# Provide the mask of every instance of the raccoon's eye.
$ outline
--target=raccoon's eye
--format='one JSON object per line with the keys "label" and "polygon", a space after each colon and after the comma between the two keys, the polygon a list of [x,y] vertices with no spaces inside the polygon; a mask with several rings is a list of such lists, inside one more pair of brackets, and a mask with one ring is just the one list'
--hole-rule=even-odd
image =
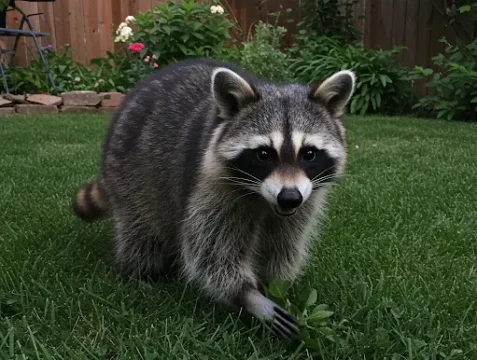
{"label": "raccoon's eye", "polygon": [[260,161],[267,161],[269,159],[270,155],[268,151],[264,149],[258,149],[256,152],[257,159]]}
{"label": "raccoon's eye", "polygon": [[317,155],[315,150],[311,149],[307,149],[304,153],[303,155],[303,159],[306,161],[311,161],[315,160],[316,156]]}

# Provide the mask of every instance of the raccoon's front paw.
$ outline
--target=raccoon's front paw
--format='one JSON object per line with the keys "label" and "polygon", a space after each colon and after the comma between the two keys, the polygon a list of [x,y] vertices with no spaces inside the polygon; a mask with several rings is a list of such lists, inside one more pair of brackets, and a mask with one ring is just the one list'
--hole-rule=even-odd
{"label": "raccoon's front paw", "polygon": [[274,314],[272,319],[265,322],[271,327],[274,332],[288,340],[296,338],[300,333],[300,329],[297,320],[290,314],[285,310],[277,305],[274,308]]}
{"label": "raccoon's front paw", "polygon": [[274,332],[287,339],[291,339],[295,338],[299,335],[300,331],[298,324],[295,318],[277,304],[256,290],[248,293],[246,297],[246,307],[249,313],[261,320],[273,330]]}

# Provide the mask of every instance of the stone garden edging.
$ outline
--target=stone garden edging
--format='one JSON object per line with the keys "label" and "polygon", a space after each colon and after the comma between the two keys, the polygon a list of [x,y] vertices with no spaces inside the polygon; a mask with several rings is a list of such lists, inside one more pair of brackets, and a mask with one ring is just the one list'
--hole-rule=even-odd
{"label": "stone garden edging", "polygon": [[59,113],[68,114],[102,114],[113,113],[126,95],[118,92],[102,92],[100,93],[92,91],[71,91],[62,93],[58,96],[43,94],[34,94],[20,95],[4,94],[0,95],[0,116],[4,115],[17,114],[27,115],[34,114],[55,114]]}

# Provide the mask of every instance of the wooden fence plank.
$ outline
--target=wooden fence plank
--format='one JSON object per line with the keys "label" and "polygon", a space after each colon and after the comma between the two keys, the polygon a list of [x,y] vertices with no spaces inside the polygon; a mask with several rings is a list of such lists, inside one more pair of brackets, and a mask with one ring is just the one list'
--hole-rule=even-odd
{"label": "wooden fence plank", "polygon": [[[417,38],[418,22],[419,6],[420,0],[413,0],[408,2],[406,9],[406,24],[404,38],[404,42],[408,49],[404,53],[403,59],[404,63],[411,66],[415,63],[417,47]],[[426,1],[428,0],[421,0]]]}
{"label": "wooden fence plank", "polygon": [[[431,34],[432,10],[432,3],[427,1],[421,1],[419,8],[419,21],[417,35],[417,51],[415,60],[415,64],[426,68],[430,66],[431,60],[429,55]],[[420,93],[423,94],[427,93],[426,82],[425,78],[416,82],[416,85]]]}
{"label": "wooden fence plank", "polygon": [[69,1],[63,0],[61,1],[56,1],[54,4],[54,13],[55,19],[54,23],[55,29],[55,36],[57,45],[56,49],[59,50],[64,46],[71,43],[70,17],[69,13],[70,13]]}
{"label": "wooden fence plank", "polygon": [[101,49],[101,39],[98,32],[99,26],[99,20],[98,13],[97,0],[84,0],[84,13],[85,31],[86,53],[88,60],[102,56]]}
{"label": "wooden fence plank", "polygon": [[379,31],[377,31],[378,44],[378,48],[386,49],[390,49],[392,46],[393,18],[394,2],[397,0],[388,0],[385,2],[381,2],[380,7],[380,16],[379,25],[380,23]]}
{"label": "wooden fence plank", "polygon": [[71,41],[71,45],[73,49],[73,59],[82,63],[87,64],[87,51],[84,36],[85,38],[85,29],[84,8],[84,4],[83,0],[69,0],[70,11],[69,13],[70,23]]}
{"label": "wooden fence plank", "polygon": [[[393,20],[392,35],[392,45],[397,46],[401,45],[405,43],[406,14],[407,0],[394,0]],[[401,52],[398,58],[401,63],[404,59],[404,53],[409,50],[405,49]]]}
{"label": "wooden fence plank", "polygon": [[40,27],[41,31],[47,32],[51,34],[50,37],[44,39],[43,43],[49,43],[44,45],[51,44],[56,49],[56,40],[54,12],[54,4],[50,2],[39,2],[38,5],[38,10],[43,14],[40,17]]}
{"label": "wooden fence plank", "polygon": [[138,11],[140,12],[144,12],[151,9],[152,7],[152,1],[150,0],[139,0],[139,4]]}
{"label": "wooden fence plank", "polygon": [[114,50],[114,42],[113,44],[115,30],[113,16],[113,11],[112,0],[101,0],[101,2],[98,2],[99,12],[99,34],[101,41],[101,53],[104,57],[108,51],[113,52]]}

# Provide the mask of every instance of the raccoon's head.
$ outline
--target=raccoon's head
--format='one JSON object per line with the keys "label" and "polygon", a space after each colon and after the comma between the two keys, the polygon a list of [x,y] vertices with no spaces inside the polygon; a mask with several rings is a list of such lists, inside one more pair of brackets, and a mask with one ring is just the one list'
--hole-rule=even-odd
{"label": "raccoon's head", "polygon": [[224,177],[233,184],[243,187],[263,197],[272,207],[278,215],[289,216],[312,197],[314,191],[335,181],[344,172],[346,157],[345,131],[341,121],[342,116],[355,88],[355,75],[350,71],[340,71],[321,83],[311,87],[296,84],[280,85],[259,82],[248,79],[227,68],[216,68],[212,75],[212,94],[217,107],[220,124],[214,135],[214,163],[223,169]]}

